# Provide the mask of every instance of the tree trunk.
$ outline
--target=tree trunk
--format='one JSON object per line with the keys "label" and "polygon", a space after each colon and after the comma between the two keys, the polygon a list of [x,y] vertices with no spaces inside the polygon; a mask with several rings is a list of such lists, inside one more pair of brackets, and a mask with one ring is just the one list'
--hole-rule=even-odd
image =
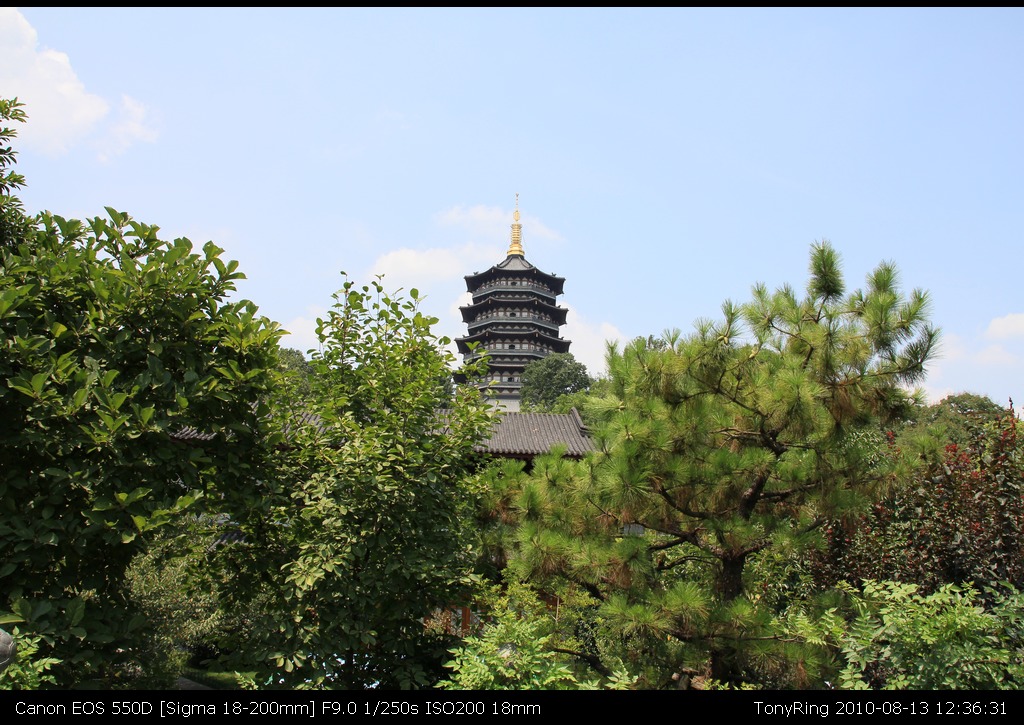
{"label": "tree trunk", "polygon": [[[728,683],[739,683],[741,671],[738,655],[738,648],[731,631],[726,631],[711,644],[711,677],[719,682]],[[721,567],[716,580],[716,588],[721,606],[726,607],[743,593],[742,577],[745,564],[746,553],[723,555],[720,560]]]}

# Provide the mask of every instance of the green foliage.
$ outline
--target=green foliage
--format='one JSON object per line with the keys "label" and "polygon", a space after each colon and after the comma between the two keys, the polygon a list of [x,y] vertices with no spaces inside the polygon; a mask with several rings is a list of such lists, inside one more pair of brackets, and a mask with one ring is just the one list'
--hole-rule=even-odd
{"label": "green foliage", "polygon": [[658,351],[663,351],[669,348],[674,335],[674,331],[666,331],[662,336],[656,337],[650,334],[645,337],[641,336],[634,337],[631,343],[632,345]]}
{"label": "green foliage", "polygon": [[749,691],[761,689],[755,685],[748,683],[744,683],[737,685],[729,683],[724,683],[713,679],[709,679],[704,681],[703,689],[709,691]]}
{"label": "green foliage", "polygon": [[152,689],[172,689],[193,652],[210,642],[219,630],[224,614],[217,609],[217,598],[205,578],[195,571],[203,564],[196,556],[196,551],[202,551],[210,542],[206,540],[193,541],[197,535],[188,524],[164,527],[175,530],[174,537],[167,531],[148,549],[136,556],[126,574],[131,599],[146,620],[146,627],[135,639],[133,646],[137,653],[131,684],[133,688]]}
{"label": "green foliage", "polygon": [[252,690],[259,689],[252,678],[252,673],[244,673],[213,671],[194,667],[186,667],[183,671],[183,676],[196,683],[215,690],[232,690],[247,689]]}
{"label": "green foliage", "polygon": [[5,125],[0,125],[0,249],[14,247],[25,240],[30,233],[31,225],[24,213],[21,201],[11,193],[24,186],[24,177],[10,169],[16,162],[17,153],[9,144],[17,135],[16,129],[5,124],[11,121],[23,123],[27,117],[22,104],[16,98],[10,99],[0,98],[0,121]]}
{"label": "green foliage", "polygon": [[839,676],[839,685],[848,689],[973,690],[1020,689],[1024,675],[1024,628],[1022,624],[1024,600],[1016,590],[1006,589],[995,593],[995,605],[989,609],[983,607],[975,589],[945,584],[929,595],[922,595],[917,585],[867,580],[860,593],[852,592],[856,613],[849,622],[836,618],[831,623],[844,666]]}
{"label": "green foliage", "polygon": [[443,689],[472,690],[506,690],[578,689],[578,683],[570,668],[557,653],[547,649],[551,635],[541,633],[545,623],[536,614],[524,616],[511,608],[512,603],[507,599],[498,602],[494,621],[487,624],[479,635],[467,637],[460,647],[450,650],[455,658],[444,665],[452,670],[451,679],[440,682],[438,686]]}
{"label": "green foliage", "polygon": [[57,685],[55,675],[48,671],[60,662],[57,658],[40,656],[40,649],[43,644],[41,635],[22,634],[16,626],[10,633],[15,640],[17,649],[14,661],[5,669],[0,672],[0,690],[36,690]]}
{"label": "green foliage", "polygon": [[570,651],[565,646],[550,607],[544,605],[527,585],[511,584],[505,592],[496,588],[481,603],[491,614],[482,631],[466,638],[459,647],[449,650],[455,657],[444,666],[452,670],[451,678],[437,684],[441,689],[460,690],[508,690],[632,689],[636,682],[622,668],[601,679],[580,679],[575,672]]}
{"label": "green foliage", "polygon": [[[21,187],[24,183],[23,176],[7,169],[15,164],[17,152],[8,144],[17,136],[17,129],[5,126],[0,129],[0,172],[0,194],[6,199],[11,191]],[[23,109],[25,105],[15,98],[11,99],[0,99],[0,121],[6,123],[12,121],[22,123],[26,121],[27,115]]]}
{"label": "green foliage", "polygon": [[288,687],[425,687],[438,678],[450,638],[429,633],[423,623],[434,611],[470,600],[473,558],[469,528],[473,506],[472,476],[477,465],[474,449],[490,429],[492,411],[472,386],[460,388],[453,399],[446,383],[453,357],[445,350],[450,341],[430,332],[435,319],[421,314],[416,289],[407,298],[385,292],[379,280],[360,288],[347,279],[330,313],[317,323],[322,350],[313,354],[314,393],[309,405],[282,398],[275,400],[275,418],[284,444],[262,489],[229,510],[242,541],[216,549],[230,609],[262,599],[244,648],[235,652],[239,669],[256,669],[255,681]]}
{"label": "green foliage", "polygon": [[997,422],[1006,415],[1007,409],[987,397],[966,393],[948,396],[937,403],[922,409],[913,424],[898,435],[898,442],[902,445],[913,445],[912,439],[927,432],[944,445],[953,443],[963,449],[973,446],[982,438],[986,425]]}
{"label": "green foliage", "polygon": [[[472,386],[453,388],[449,339],[436,337],[413,289],[407,298],[346,280],[329,314],[317,323],[321,349],[311,357],[278,344],[282,332],[248,301],[228,302],[241,275],[212,242],[195,251],[189,239],[161,240],[157,230],[113,209],[84,223],[46,213],[29,219],[14,192],[24,185],[10,142],[26,115],[17,99],[0,101],[0,623],[18,623],[19,658],[0,675],[0,688],[169,687],[190,652],[217,655],[245,687],[516,689],[671,688],[702,681],[707,689],[808,687],[837,672],[843,687],[935,689],[1021,687],[1024,644],[1024,479],[1015,418],[984,397],[962,394],[925,409],[909,387],[921,379],[935,343],[923,291],[901,294],[892,263],[878,265],[863,288],[847,295],[837,252],[827,243],[813,245],[806,294],[756,285],[747,304],[724,303],[719,321],[699,320],[692,335],[671,331],[608,350],[609,376],[595,382],[570,354],[552,355],[528,366],[523,376],[523,408],[556,413],[577,408],[595,431],[600,451],[583,462],[542,455],[528,472],[520,462],[496,461],[481,471],[475,448],[491,429],[493,411]],[[508,587],[481,602],[487,623],[458,646],[452,633],[429,626],[439,611],[474,600],[481,574]],[[821,590],[842,581],[848,604],[833,607],[837,592]],[[824,537],[830,545],[824,558],[807,555]],[[472,379],[487,367],[483,358],[463,372]]]}
{"label": "green foliage", "polygon": [[[126,214],[108,208],[108,217],[81,222],[43,213],[29,243],[0,250],[0,556],[0,607],[24,623],[23,630],[42,635],[48,652],[62,661],[54,670],[62,687],[93,678],[114,679],[130,664],[131,643],[145,623],[129,595],[124,576],[131,561],[158,528],[215,493],[230,497],[251,487],[259,475],[265,440],[263,425],[278,331],[249,301],[226,302],[242,275],[211,241],[197,253],[188,239],[160,240],[157,227],[136,222]],[[178,437],[187,428],[205,432],[206,436]]]}
{"label": "green foliage", "polygon": [[[1024,583],[1024,442],[1017,437],[1018,421],[1011,409],[992,419],[990,411],[985,413],[987,422],[970,421],[970,427],[958,424],[963,444],[948,443],[940,458],[903,483],[860,518],[845,523],[833,521],[827,529],[829,547],[815,560],[816,579],[823,588],[841,580],[856,584],[865,579],[888,579],[919,584],[924,592],[934,591],[946,583],[972,585],[981,592],[1004,581],[1020,588]],[[950,429],[943,425],[940,434]]]}
{"label": "green foliage", "polygon": [[[663,348],[641,339],[609,354],[610,391],[591,405],[599,452],[579,466],[545,459],[522,484],[516,500],[522,522],[510,568],[518,576],[545,587],[576,585],[599,601],[604,642],[624,642],[649,687],[668,687],[673,675],[705,674],[724,685],[735,686],[773,672],[773,681],[799,685],[814,679],[815,652],[798,651],[778,633],[779,604],[759,597],[748,563],[771,549],[798,552],[818,542],[818,529],[828,517],[863,507],[877,489],[904,474],[902,458],[878,455],[875,440],[863,433],[908,413],[918,398],[906,388],[921,379],[938,334],[926,323],[927,296],[918,290],[905,297],[897,288],[895,267],[884,262],[867,279],[867,288],[846,295],[836,250],[824,242],[811,248],[811,278],[803,299],[787,286],[772,293],[758,284],[748,304],[724,303],[722,321],[699,320],[692,336],[666,333]],[[600,657],[611,650],[596,645],[593,654]]]}
{"label": "green foliage", "polygon": [[278,352],[279,358],[279,367],[283,374],[283,378],[278,384],[291,386],[291,394],[301,400],[308,400],[313,391],[313,378],[315,374],[311,363],[301,351],[293,348],[281,347]]}
{"label": "green foliage", "polygon": [[599,400],[609,393],[611,383],[608,378],[595,378],[592,382],[590,387],[586,390],[581,390],[573,393],[561,395],[557,398],[548,411],[554,414],[569,414],[572,409],[576,409],[585,425],[589,427],[596,425],[600,420],[591,412],[592,405],[595,400]]}
{"label": "green foliage", "polygon": [[508,562],[508,553],[515,548],[515,537],[521,514],[516,499],[526,480],[526,465],[524,461],[512,459],[494,459],[479,474],[479,495],[474,528],[479,538],[477,549],[478,554],[477,571],[491,581],[500,582]]}
{"label": "green foliage", "polygon": [[576,360],[572,353],[554,353],[526,365],[522,374],[521,402],[525,411],[550,412],[560,397],[588,390],[593,382],[584,365]]}

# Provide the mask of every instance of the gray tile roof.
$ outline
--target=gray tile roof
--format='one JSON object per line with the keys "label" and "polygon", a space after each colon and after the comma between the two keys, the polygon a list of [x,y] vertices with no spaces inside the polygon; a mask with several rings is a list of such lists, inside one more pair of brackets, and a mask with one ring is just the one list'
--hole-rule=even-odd
{"label": "gray tile roof", "polygon": [[480,449],[496,456],[521,457],[531,457],[548,453],[555,444],[563,444],[567,447],[566,456],[580,459],[595,448],[588,431],[575,408],[567,414],[508,412],[502,413],[495,425],[491,436]]}
{"label": "gray tile roof", "polygon": [[187,426],[171,432],[170,436],[172,440],[181,441],[195,441],[208,442],[212,441],[216,438],[216,434],[209,432],[202,431],[192,426]]}
{"label": "gray tile roof", "polygon": [[[575,408],[567,414],[528,413],[524,412],[504,412],[499,415],[488,440],[478,447],[479,451],[500,457],[530,458],[548,453],[554,445],[562,444],[566,445],[566,456],[573,458],[581,458],[594,449],[589,432]],[[173,439],[183,442],[211,442],[216,438],[215,434],[198,430],[193,427],[185,427],[170,434]],[[316,415],[304,414],[300,416],[301,423],[312,423],[319,427],[319,419]],[[446,416],[446,411],[441,411],[442,421]]]}
{"label": "gray tile roof", "polygon": [[[192,426],[185,426],[170,433],[171,440],[182,442],[212,442],[218,437],[215,433],[201,430]],[[322,424],[321,419],[318,415],[306,412],[298,414],[295,425],[286,424],[283,429],[283,433],[286,438],[294,427],[310,424],[316,427],[317,433],[324,434],[328,429]],[[230,436],[230,432],[224,434]]]}

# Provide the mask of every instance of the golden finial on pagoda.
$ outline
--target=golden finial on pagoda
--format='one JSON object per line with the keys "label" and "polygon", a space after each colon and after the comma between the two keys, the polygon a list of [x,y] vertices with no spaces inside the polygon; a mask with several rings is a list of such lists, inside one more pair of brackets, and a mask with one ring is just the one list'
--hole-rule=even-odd
{"label": "golden finial on pagoda", "polygon": [[522,235],[521,224],[519,223],[520,215],[518,208],[518,193],[516,193],[516,205],[513,217],[514,222],[511,226],[511,242],[507,254],[509,256],[516,255],[525,257],[521,242]]}

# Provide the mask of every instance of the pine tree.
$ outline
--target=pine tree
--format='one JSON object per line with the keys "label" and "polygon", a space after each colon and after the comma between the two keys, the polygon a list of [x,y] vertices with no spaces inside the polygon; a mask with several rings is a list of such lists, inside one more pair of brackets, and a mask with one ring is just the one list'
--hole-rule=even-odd
{"label": "pine tree", "polygon": [[812,540],[826,519],[864,504],[875,487],[892,479],[898,462],[878,454],[878,424],[903,415],[921,397],[907,387],[921,381],[938,336],[927,320],[928,295],[917,289],[906,297],[898,290],[896,267],[884,262],[868,276],[866,288],[846,294],[838,254],[827,241],[813,245],[807,293],[801,298],[787,285],[773,293],[757,284],[748,303],[725,302],[721,321],[699,320],[692,335],[669,334],[662,350],[637,338],[622,351],[609,347],[610,394],[596,402],[598,453],[583,465],[540,461],[518,497],[522,520],[513,571],[553,588],[566,581],[589,591],[600,605],[596,621],[604,631],[602,653],[645,663],[647,685],[659,687],[692,674],[704,674],[729,685],[750,678],[755,664],[809,655],[791,652],[772,627],[773,613],[752,586],[749,563],[769,551],[797,551]]}

